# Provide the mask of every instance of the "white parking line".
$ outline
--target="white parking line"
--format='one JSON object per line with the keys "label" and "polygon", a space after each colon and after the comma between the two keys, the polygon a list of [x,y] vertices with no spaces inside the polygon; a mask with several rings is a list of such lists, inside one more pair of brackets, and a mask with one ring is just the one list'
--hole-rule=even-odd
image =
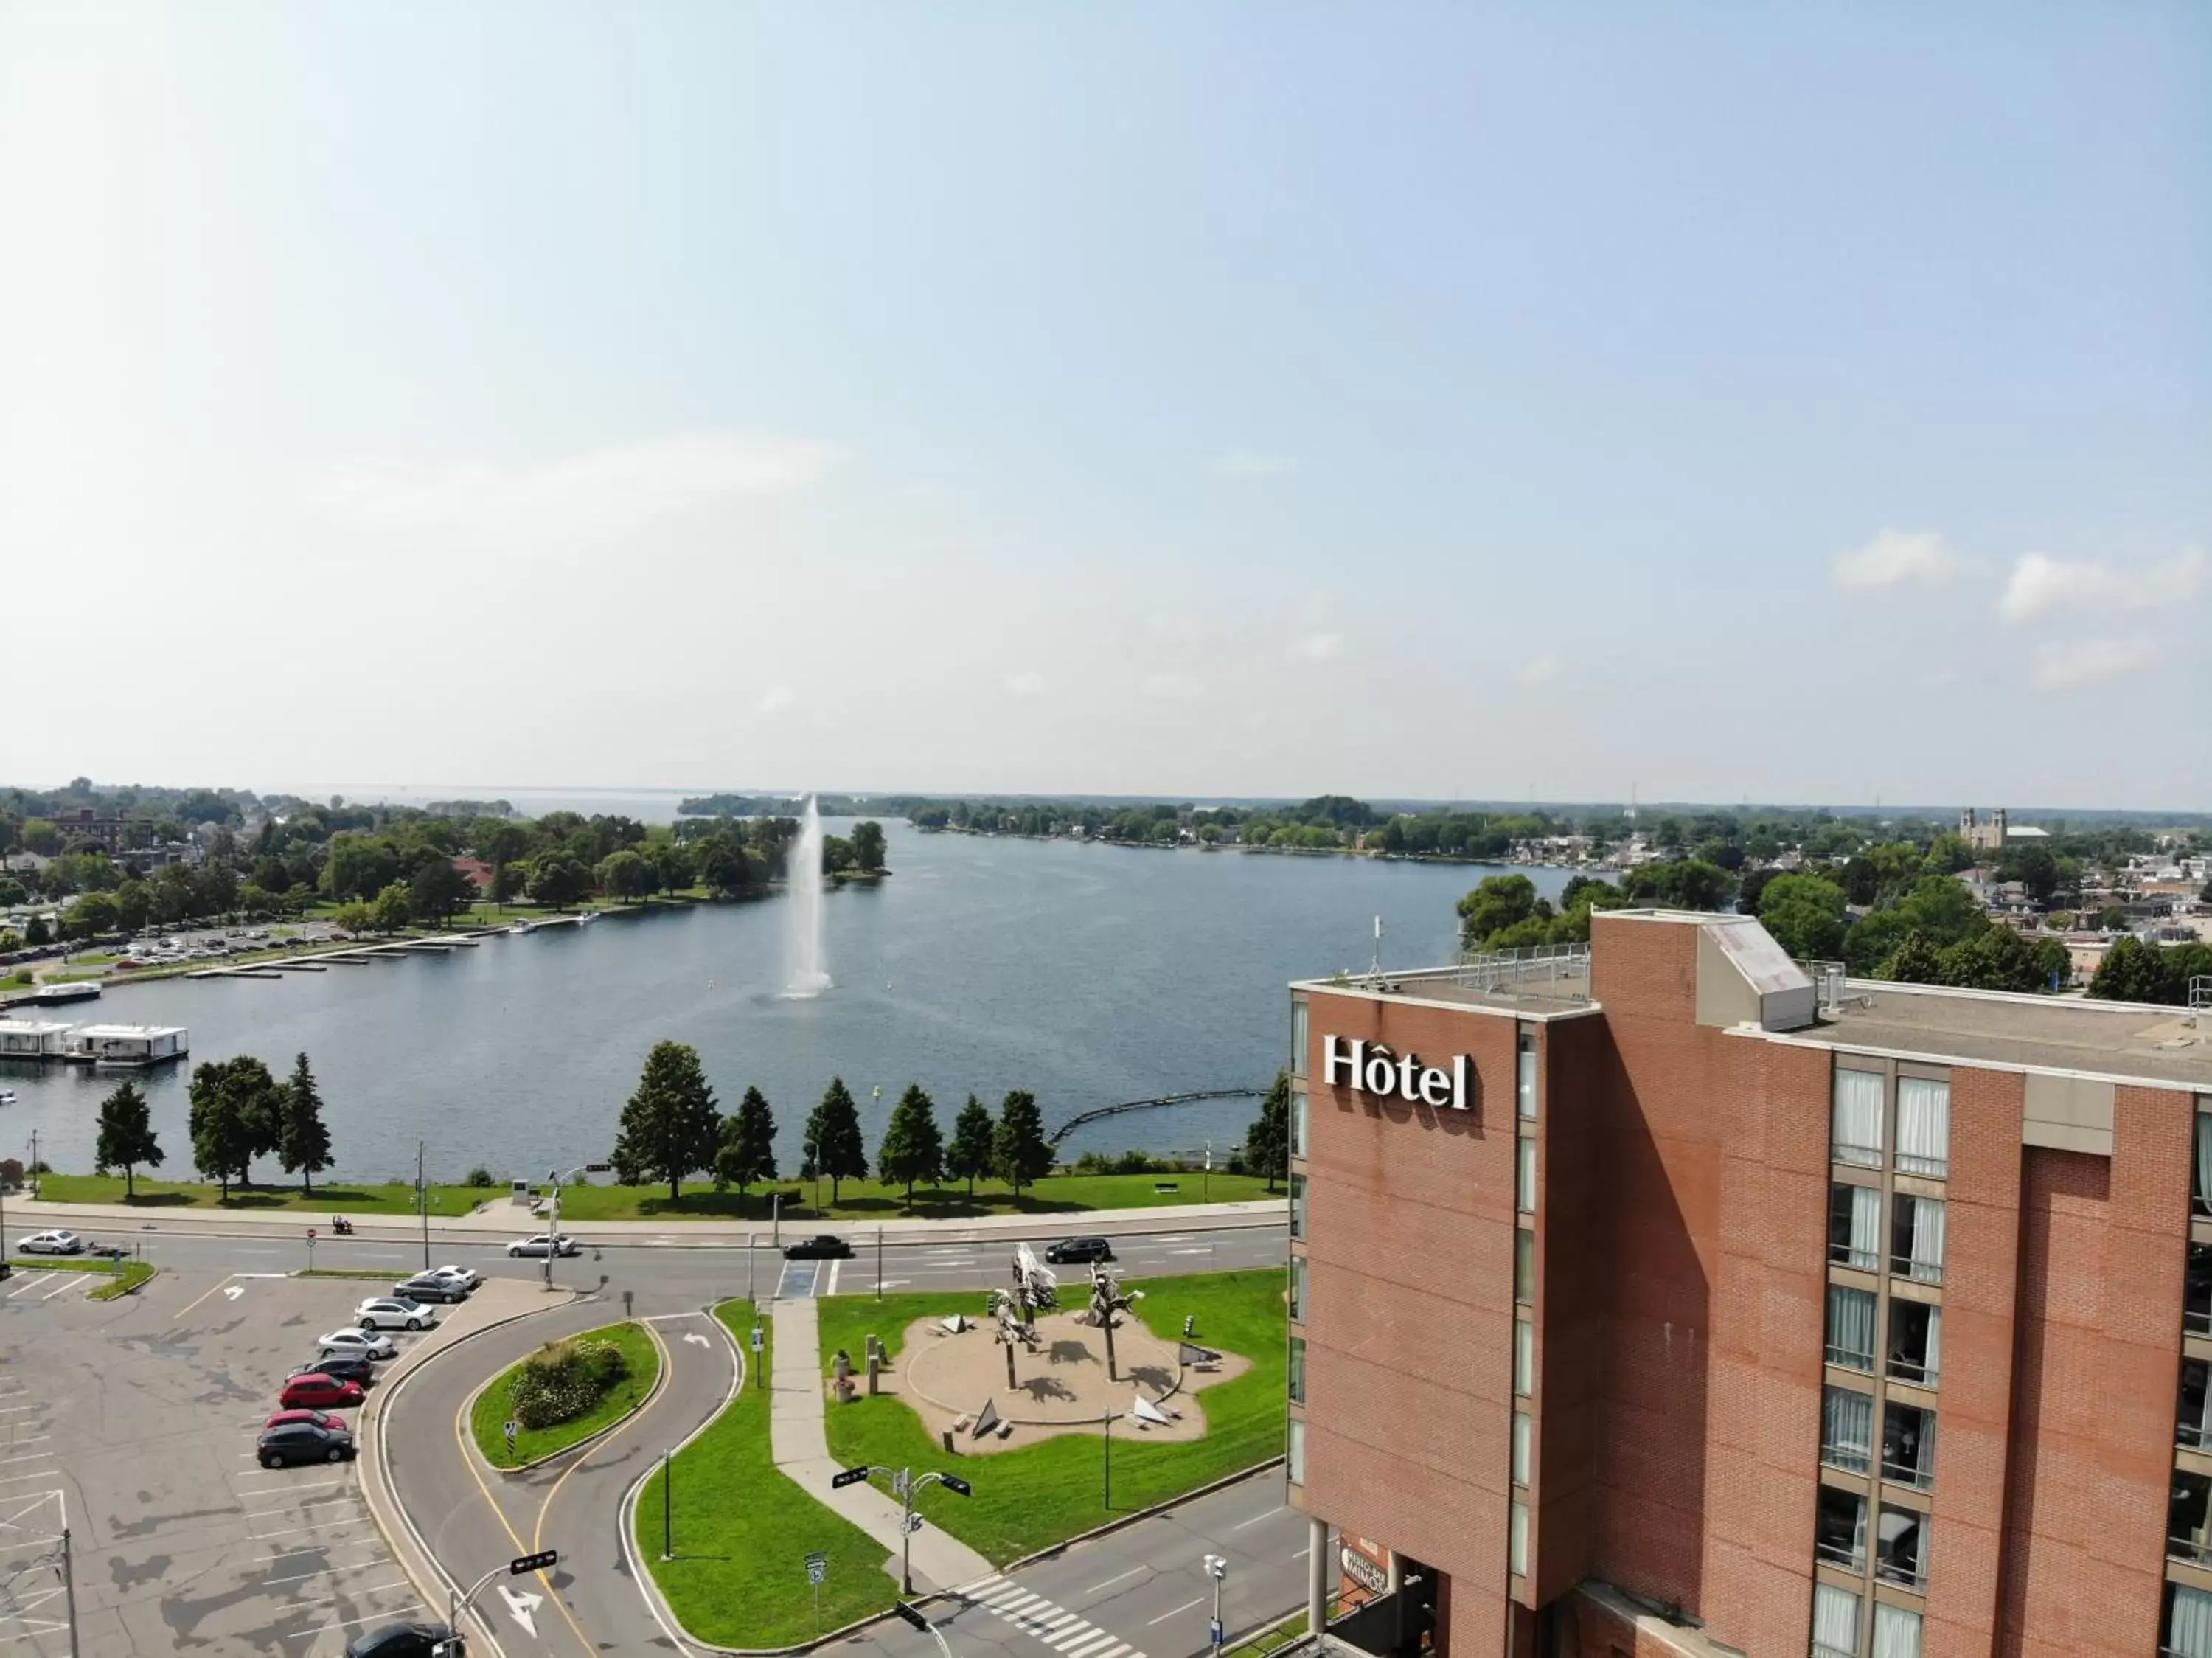
{"label": "white parking line", "polygon": [[368,1523],[367,1515],[352,1518],[324,1521],[312,1521],[302,1525],[278,1529],[252,1536],[249,1540],[265,1541],[286,1535],[326,1527],[343,1527],[354,1525]]}
{"label": "white parking line", "polygon": [[7,1295],[6,1299],[13,1300],[56,1275],[51,1271],[38,1271]]}
{"label": "white parking line", "polygon": [[301,1484],[288,1487],[280,1485],[239,1490],[236,1495],[246,1496],[275,1494],[282,1490],[311,1490],[326,1489],[349,1484],[346,1479]]}
{"label": "white parking line", "polygon": [[[313,1609],[319,1606],[336,1605],[350,1599],[387,1592],[395,1589],[406,1589],[412,1594],[412,1585],[402,1581],[391,1583],[351,1590],[322,1601],[298,1603],[283,1608],[285,1613]],[[289,1638],[301,1638],[296,1635]]]}
{"label": "white parking line", "polygon": [[[0,1457],[0,1465],[4,1465],[33,1460],[49,1460],[57,1454],[46,1453],[37,1453],[21,1456]],[[49,1437],[51,1436],[38,1436],[39,1440]]]}
{"label": "white parking line", "polygon": [[842,1261],[841,1258],[830,1262],[828,1295],[834,1296],[836,1293]]}
{"label": "white parking line", "polygon": [[16,1414],[32,1411],[46,1408],[43,1404],[18,1406],[0,1406],[0,1415]]}
{"label": "white parking line", "polygon": [[[282,1637],[287,1640],[311,1640],[323,1635],[370,1622],[380,1622],[393,1618],[399,1609],[394,1608],[345,1619],[331,1621],[311,1631],[296,1632]],[[335,1604],[331,1601],[315,1604]],[[376,1591],[363,1591],[364,1594]]]}
{"label": "white parking line", "polygon": [[[0,1478],[0,1485],[56,1477],[57,1470],[49,1469],[38,1472]],[[49,1458],[57,1454],[43,1454],[45,1457]],[[38,1460],[33,1457],[21,1460]]]}
{"label": "white parking line", "polygon": [[1149,1621],[1148,1626],[1156,1625],[1206,1603],[1203,1596],[1181,1606]]}

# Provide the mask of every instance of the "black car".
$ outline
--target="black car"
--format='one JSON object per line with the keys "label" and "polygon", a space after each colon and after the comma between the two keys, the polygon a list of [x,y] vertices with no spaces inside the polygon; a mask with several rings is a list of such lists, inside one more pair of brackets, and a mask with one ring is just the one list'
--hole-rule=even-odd
{"label": "black car", "polygon": [[458,1303],[465,1300],[467,1292],[454,1283],[433,1274],[422,1274],[401,1281],[393,1286],[392,1293],[397,1298],[418,1302]]}
{"label": "black car", "polygon": [[375,1375],[374,1362],[362,1356],[331,1354],[294,1366],[287,1372],[287,1379],[306,1374],[317,1374],[331,1376],[333,1380],[355,1381],[366,1387],[373,1383]]}
{"label": "black car", "polygon": [[344,1649],[345,1658],[464,1658],[464,1643],[447,1624],[410,1622],[389,1624],[356,1637]]}
{"label": "black car", "polygon": [[785,1258],[791,1259],[849,1259],[854,1253],[850,1244],[842,1238],[832,1234],[820,1234],[811,1238],[797,1240],[784,1248]]}
{"label": "black car", "polygon": [[353,1433],[343,1428],[326,1428],[309,1420],[286,1422],[264,1431],[258,1438],[257,1448],[260,1466],[268,1469],[301,1462],[338,1462],[351,1460],[356,1453]]}
{"label": "black car", "polygon": [[1045,1252],[1044,1259],[1051,1264],[1111,1262],[1115,1259],[1109,1240],[1102,1236],[1064,1238],[1050,1245]]}

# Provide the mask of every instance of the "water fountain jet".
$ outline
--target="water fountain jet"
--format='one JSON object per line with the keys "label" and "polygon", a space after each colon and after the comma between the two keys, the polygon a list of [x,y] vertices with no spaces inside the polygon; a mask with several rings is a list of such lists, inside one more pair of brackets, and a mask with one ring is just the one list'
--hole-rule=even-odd
{"label": "water fountain jet", "polygon": [[789,899],[787,917],[787,972],[783,997],[795,1000],[819,997],[833,986],[824,965],[823,939],[823,833],[815,796],[810,794],[805,799],[798,835],[787,851],[787,881]]}

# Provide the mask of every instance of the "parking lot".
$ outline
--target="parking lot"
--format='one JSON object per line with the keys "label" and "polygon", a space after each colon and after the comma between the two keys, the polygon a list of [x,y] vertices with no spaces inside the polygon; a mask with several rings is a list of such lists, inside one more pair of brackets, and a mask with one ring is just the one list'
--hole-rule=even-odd
{"label": "parking lot", "polygon": [[[289,1369],[313,1357],[321,1332],[349,1324],[356,1302],[388,1284],[166,1271],[136,1296],[100,1303],[85,1294],[100,1275],[32,1271],[0,1284],[0,1655],[69,1655],[66,1599],[56,1565],[62,1527],[70,1531],[81,1658],[214,1652],[331,1658],[361,1630],[421,1612],[416,1594],[368,1514],[354,1462],[264,1470],[254,1442]],[[434,1333],[393,1338],[400,1345],[441,1339]]]}

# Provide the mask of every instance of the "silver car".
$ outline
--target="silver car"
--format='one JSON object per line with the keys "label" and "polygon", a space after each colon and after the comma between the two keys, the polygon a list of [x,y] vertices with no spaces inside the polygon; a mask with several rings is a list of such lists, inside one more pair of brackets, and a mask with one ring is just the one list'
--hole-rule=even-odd
{"label": "silver car", "polygon": [[413,1332],[431,1326],[436,1320],[427,1307],[411,1300],[394,1296],[364,1299],[356,1308],[356,1321],[364,1332],[395,1328]]}

